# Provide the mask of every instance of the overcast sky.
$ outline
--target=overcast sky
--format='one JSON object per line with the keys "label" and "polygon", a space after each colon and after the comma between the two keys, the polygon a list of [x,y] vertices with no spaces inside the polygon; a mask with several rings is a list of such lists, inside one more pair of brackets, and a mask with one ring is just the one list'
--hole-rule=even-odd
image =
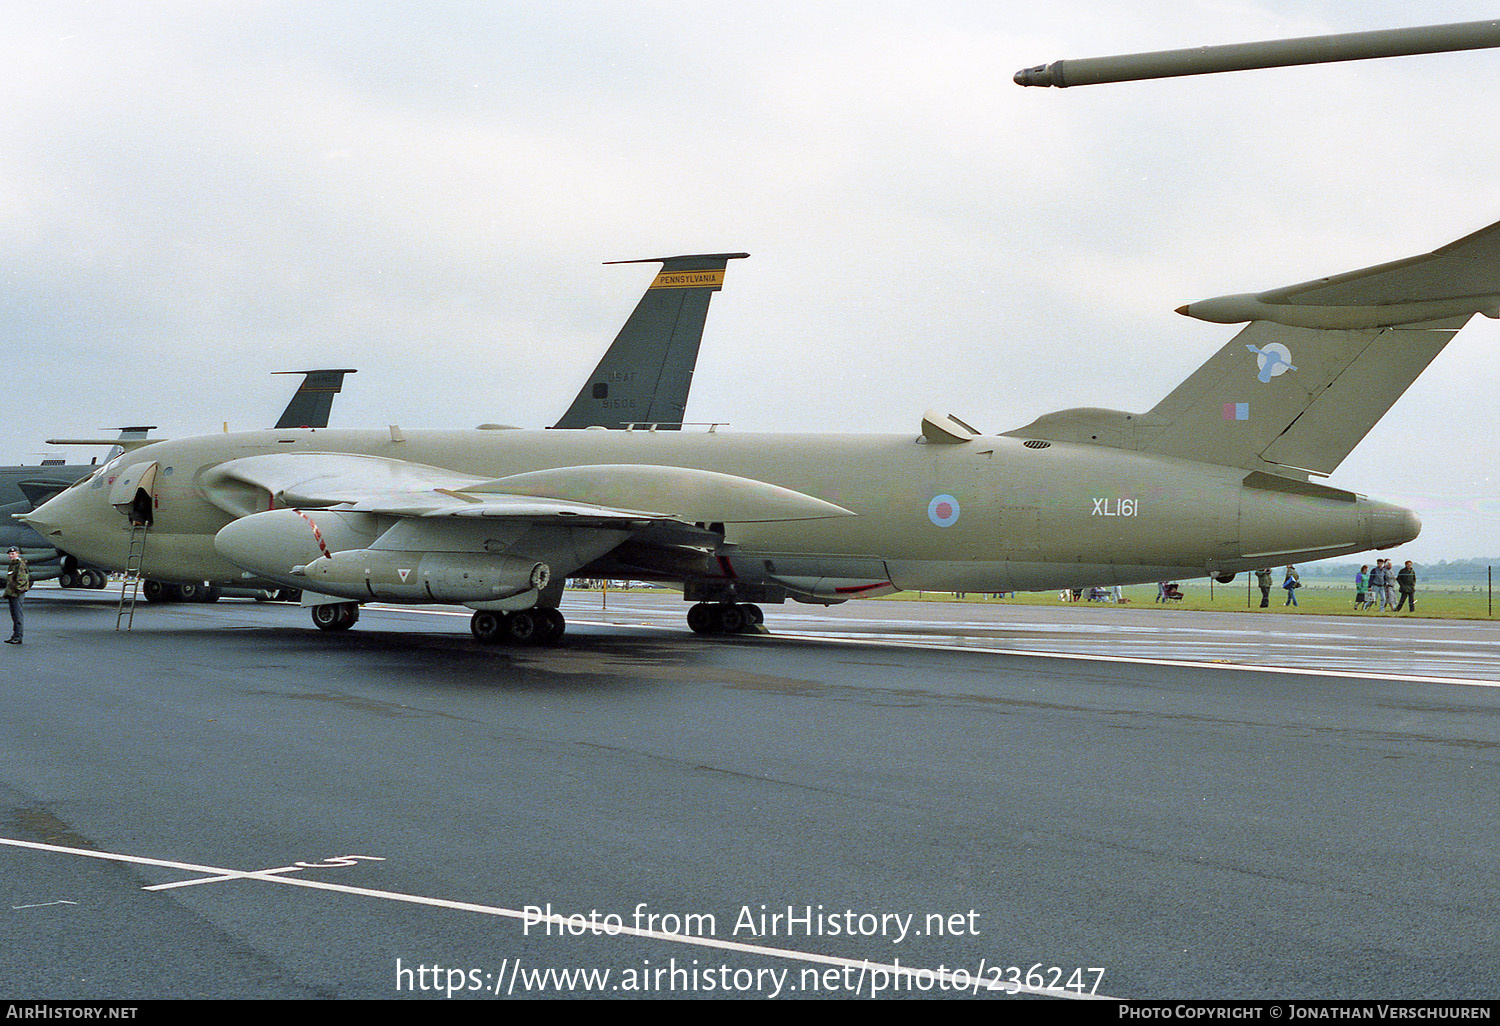
{"label": "overcast sky", "polygon": [[[745,250],[713,304],[687,416],[744,431],[912,431],[930,406],[997,433],[1071,405],[1147,410],[1238,331],[1174,315],[1182,302],[1280,286],[1428,251],[1500,219],[1500,50],[1059,90],[1018,88],[1015,70],[1064,58],[1495,17],[1494,3],[1197,0],[1008,2],[335,2],[6,0],[0,14],[0,348],[11,385],[0,418],[0,463],[92,457],[94,450],[48,450],[41,440],[148,422],[169,436],[270,426],[294,387],[272,370],[356,366],[333,412],[335,425],[464,428],[491,421],[542,427],[560,416],[654,273],[649,265],[602,267],[606,260]],[[1427,528],[1403,559],[1500,556],[1495,393],[1500,389],[1500,324],[1476,317],[1329,480],[1418,510]]]}

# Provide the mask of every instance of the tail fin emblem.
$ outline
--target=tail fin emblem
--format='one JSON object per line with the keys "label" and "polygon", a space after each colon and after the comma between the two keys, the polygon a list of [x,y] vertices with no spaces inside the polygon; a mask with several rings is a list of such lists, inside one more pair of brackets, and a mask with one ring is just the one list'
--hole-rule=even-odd
{"label": "tail fin emblem", "polygon": [[1259,380],[1263,383],[1268,383],[1272,378],[1288,371],[1294,371],[1298,368],[1291,364],[1291,355],[1286,346],[1280,343],[1270,343],[1261,349],[1253,345],[1246,345],[1247,349],[1257,354]]}

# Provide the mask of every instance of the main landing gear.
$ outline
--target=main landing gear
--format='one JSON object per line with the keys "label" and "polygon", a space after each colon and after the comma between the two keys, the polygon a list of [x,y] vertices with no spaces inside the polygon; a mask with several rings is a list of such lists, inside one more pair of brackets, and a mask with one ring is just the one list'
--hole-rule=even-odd
{"label": "main landing gear", "polygon": [[356,602],[318,605],[311,607],[311,615],[314,623],[319,629],[327,631],[344,631],[352,627],[359,620],[359,607]]}
{"label": "main landing gear", "polygon": [[566,622],[562,613],[555,608],[538,607],[509,613],[481,610],[474,613],[471,619],[471,631],[478,640],[487,644],[554,645],[560,640],[566,630]]}
{"label": "main landing gear", "polygon": [[763,612],[757,605],[746,603],[716,603],[700,602],[691,607],[687,614],[687,623],[693,631],[700,634],[741,633],[751,633],[764,622]]}

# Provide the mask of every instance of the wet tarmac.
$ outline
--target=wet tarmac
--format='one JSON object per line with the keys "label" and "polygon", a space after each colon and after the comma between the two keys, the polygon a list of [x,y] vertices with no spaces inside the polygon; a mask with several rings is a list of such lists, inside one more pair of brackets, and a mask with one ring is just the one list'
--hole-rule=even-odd
{"label": "wet tarmac", "polygon": [[1011,991],[1138,998],[1483,997],[1500,992],[1496,822],[1500,712],[1492,625],[1139,610],[887,603],[767,609],[768,636],[693,636],[675,596],[569,594],[569,632],[554,650],[479,646],[462,611],[369,608],[348,634],[318,633],[299,607],[245,602],[143,608],[130,635],[116,633],[109,598],[36,589],[25,646],[6,648],[0,762],[0,957],[12,998],[331,997],[493,1000],[521,996],[700,997],[915,996],[990,1000]]}

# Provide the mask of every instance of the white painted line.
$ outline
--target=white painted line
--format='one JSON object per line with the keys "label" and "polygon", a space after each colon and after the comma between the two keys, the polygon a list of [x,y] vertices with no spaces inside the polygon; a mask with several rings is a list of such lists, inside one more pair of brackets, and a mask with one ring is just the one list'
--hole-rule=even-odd
{"label": "white painted line", "polygon": [[57,901],[19,906],[12,906],[12,910],[18,910],[53,906],[58,905],[77,905],[77,902],[62,900]]}
{"label": "white painted line", "polygon": [[144,887],[148,891],[160,891],[208,883],[214,883],[240,879],[265,879],[273,875],[288,872],[299,872],[305,867],[295,865],[285,867],[249,872],[230,872]]}
{"label": "white painted line", "polygon": [[1058,653],[1028,650],[994,648],[982,646],[927,644],[917,641],[846,638],[803,632],[777,631],[770,637],[795,638],[847,645],[868,645],[966,653],[977,653],[1043,659],[1066,660],[1238,671],[1257,673],[1331,677],[1349,679],[1442,684],[1500,688],[1500,681],[1470,678],[1405,674],[1374,673],[1367,671],[1279,666],[1213,661],[1150,658],[1083,653]]}
{"label": "white painted line", "polygon": [[[566,928],[580,919],[561,914],[543,915],[508,908],[268,874],[273,871],[245,872],[173,861],[59,846],[0,837],[0,844],[64,854],[210,873],[217,877],[243,879],[314,889],[450,910],[470,912],[525,921],[535,925],[549,923]],[[977,992],[981,990],[1087,1000],[1121,1000],[1107,995],[1089,995],[1043,988],[985,982],[981,975],[932,970],[744,943],[712,937],[697,937],[643,929],[622,925],[610,927],[610,935],[621,935],[859,970],[883,972],[905,979],[918,977]],[[1001,967],[992,967],[999,977]]]}

